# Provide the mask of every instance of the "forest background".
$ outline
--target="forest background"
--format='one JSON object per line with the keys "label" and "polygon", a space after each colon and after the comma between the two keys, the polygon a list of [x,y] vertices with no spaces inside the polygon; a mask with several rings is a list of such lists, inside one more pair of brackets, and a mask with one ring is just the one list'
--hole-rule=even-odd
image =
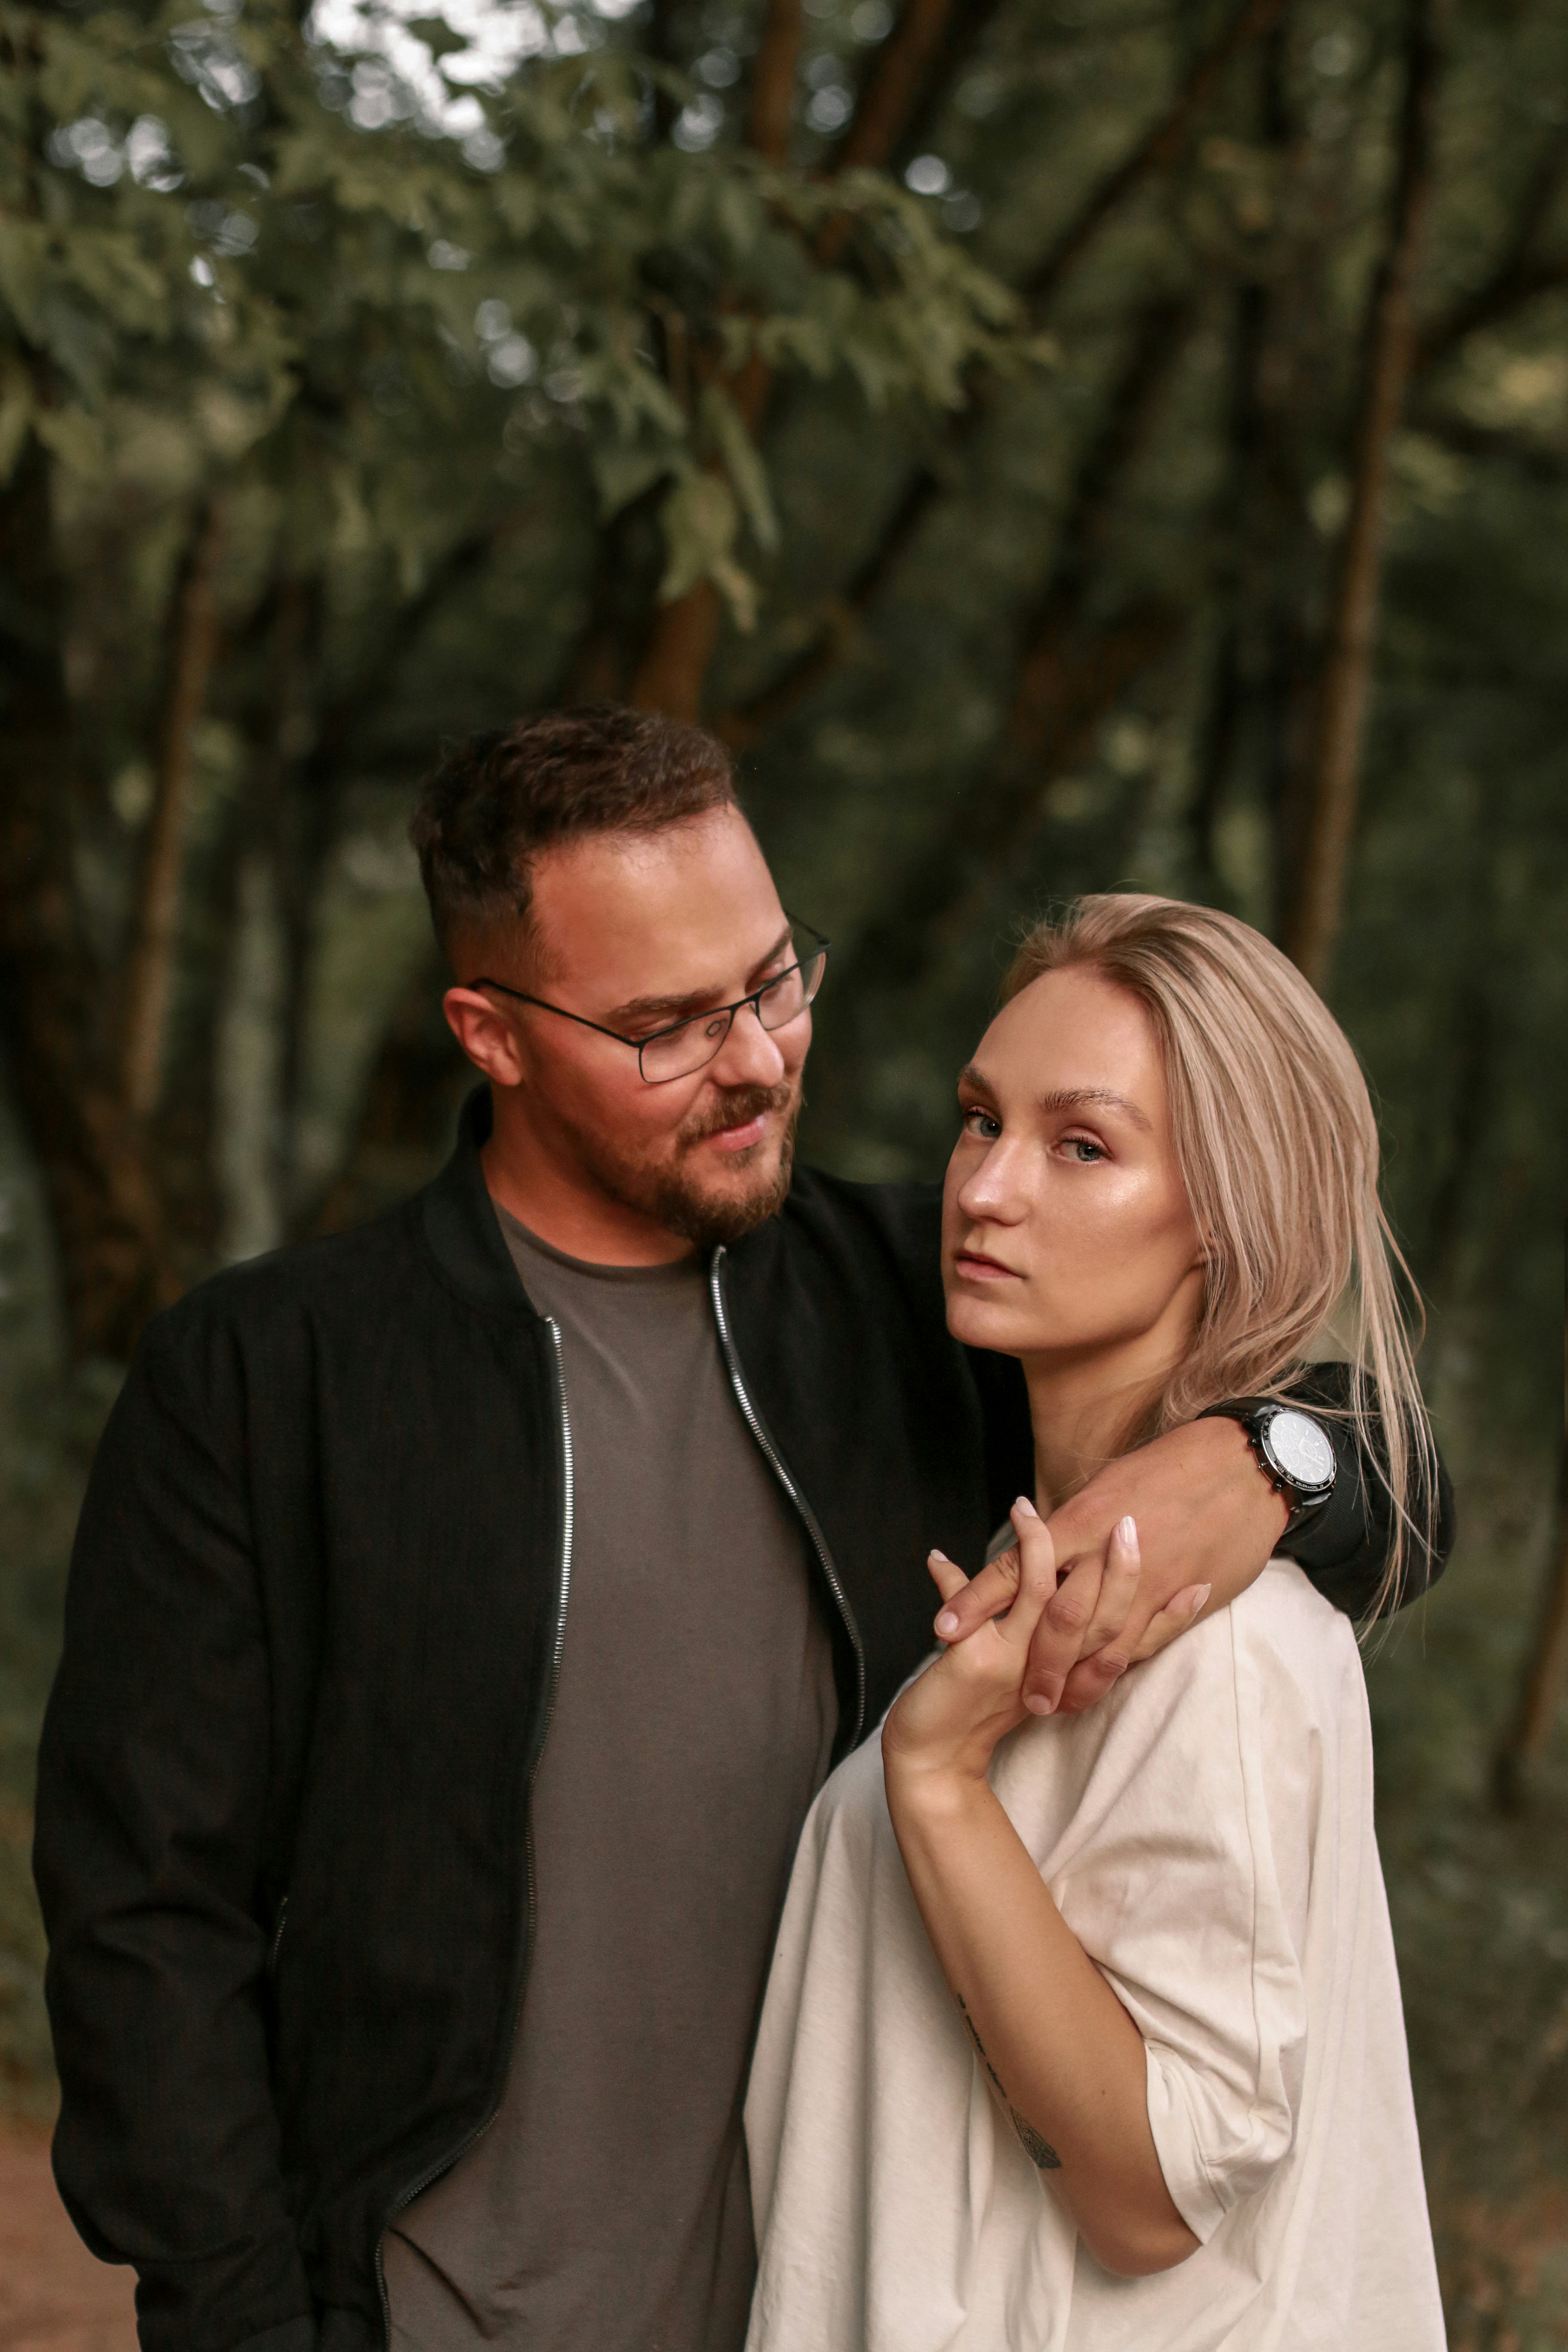
{"label": "forest background", "polygon": [[1559,1555],[1568,1000],[1568,11],[1538,0],[371,0],[28,7],[0,4],[0,2106],[47,2116],[52,2098],[28,1851],[32,1760],[81,1477],[128,1352],[150,1313],[215,1265],[374,1213],[439,1162],[462,1085],[405,828],[415,782],[443,737],[558,703],[617,695],[703,719],[728,740],[786,902],[833,936],[804,1141],[812,1157],[861,1178],[938,1172],[952,1131],[952,1086],[1024,920],[1081,888],[1146,887],[1225,905],[1277,936],[1326,993],[1361,1051],[1381,1106],[1392,1216],[1430,1311],[1422,1368],[1462,1500],[1461,1548],[1438,1594],[1370,1647],[1383,1824],[1444,2284],[1456,2347],[1568,2344],[1568,1748],[1544,1701],[1542,1599]]}

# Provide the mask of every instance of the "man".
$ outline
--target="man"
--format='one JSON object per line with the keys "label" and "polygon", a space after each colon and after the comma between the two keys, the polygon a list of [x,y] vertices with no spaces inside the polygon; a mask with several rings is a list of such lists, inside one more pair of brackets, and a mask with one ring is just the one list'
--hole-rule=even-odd
{"label": "man", "polygon": [[[973,1559],[1033,1472],[1022,1381],[1011,1362],[965,1354],[945,1334],[933,1194],[792,1172],[791,1146],[824,943],[785,914],[713,740],[649,715],[613,709],[525,723],[454,751],[426,789],[413,829],[437,930],[457,978],[447,1015],[489,1088],[469,1101],[455,1160],[415,1202],[367,1228],[222,1275],[153,1327],[107,1429],[84,1509],[39,1773],[37,1874],[52,1943],[48,1986],[63,2092],[56,2170],[89,2243],[138,2267],[142,2340],[154,2352],[465,2351],[485,2341],[542,2352],[737,2352],[753,2259],[739,2105],[775,1917],[800,1822],[830,1762],[867,1733],[932,1641],[927,1548]],[[1299,1557],[1347,1605],[1375,1589],[1385,1537],[1342,1435],[1322,1475],[1280,1495],[1256,1415],[1249,1433],[1225,1419],[1174,1433],[1100,1477],[1052,1523],[1069,1576],[1034,1665],[1037,1696],[1084,1701],[1106,1688],[1143,1633],[1190,1622],[1198,1580],[1233,1598],[1305,1507]],[[1100,1589],[1100,1557],[1125,1511],[1138,1518],[1146,1568],[1136,1601]]]}

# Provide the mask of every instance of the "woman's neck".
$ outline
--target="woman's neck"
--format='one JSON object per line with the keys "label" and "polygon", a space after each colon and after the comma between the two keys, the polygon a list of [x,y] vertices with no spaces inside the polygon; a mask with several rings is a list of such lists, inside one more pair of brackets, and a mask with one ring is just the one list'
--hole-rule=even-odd
{"label": "woman's neck", "polygon": [[1144,1415],[1168,1381],[1185,1349],[1172,1349],[1166,1334],[1157,1350],[1149,1347],[1146,1334],[1143,1342],[1106,1349],[1054,1352],[1022,1359],[1029,1396],[1035,1451],[1037,1508],[1046,1517],[1129,1446]]}

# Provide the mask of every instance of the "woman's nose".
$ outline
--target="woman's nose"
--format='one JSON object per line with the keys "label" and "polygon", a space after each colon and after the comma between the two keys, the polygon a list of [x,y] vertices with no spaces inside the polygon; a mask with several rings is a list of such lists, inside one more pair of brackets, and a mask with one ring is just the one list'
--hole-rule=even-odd
{"label": "woman's nose", "polygon": [[1005,1137],[993,1143],[960,1186],[956,1200],[961,1212],[973,1223],[1018,1223],[1026,1211],[1017,1148]]}

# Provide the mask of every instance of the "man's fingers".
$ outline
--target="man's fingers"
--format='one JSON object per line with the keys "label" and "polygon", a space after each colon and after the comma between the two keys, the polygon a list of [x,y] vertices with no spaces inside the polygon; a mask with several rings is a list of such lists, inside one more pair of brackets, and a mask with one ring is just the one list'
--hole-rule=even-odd
{"label": "man's fingers", "polygon": [[1013,1646],[1027,1650],[1043,1612],[1051,1603],[1058,1588],[1054,1543],[1047,1527],[1028,1497],[1019,1496],[1010,1515],[1018,1541],[1020,1569],[1016,1597],[1001,1631]]}
{"label": "man's fingers", "polygon": [[1108,1646],[1080,1659],[1068,1672],[1055,1711],[1065,1716],[1086,1711],[1100,1703],[1124,1672],[1131,1662],[1127,1651],[1119,1645]]}
{"label": "man's fingers", "polygon": [[1104,1570],[1091,1617],[1080,1643],[1080,1656],[1085,1659],[1111,1644],[1119,1643],[1136,1600],[1142,1564],[1135,1521],[1128,1515],[1113,1528],[1107,1549]]}
{"label": "man's fingers", "polygon": [[970,1580],[963,1570],[939,1550],[933,1549],[928,1555],[927,1567],[943,1601],[947,1602],[967,1589]]}
{"label": "man's fingers", "polygon": [[944,1605],[935,1619],[936,1638],[951,1645],[967,1638],[987,1622],[1012,1606],[1017,1593],[1022,1564],[1016,1548],[1009,1549],[967,1581],[962,1591],[944,1596]]}
{"label": "man's fingers", "polygon": [[1154,1654],[1178,1635],[1188,1630],[1207,1604],[1213,1589],[1209,1582],[1186,1588],[1152,1619],[1131,1653],[1131,1663],[1137,1663]]}
{"label": "man's fingers", "polygon": [[1099,1556],[1089,1555],[1077,1562],[1058,1585],[1054,1596],[1042,1612],[1034,1631],[1023,1691],[1024,1705],[1033,1713],[1045,1716],[1055,1711],[1067,1675],[1080,1655],[1084,1634],[1094,1615],[1103,1566]]}

